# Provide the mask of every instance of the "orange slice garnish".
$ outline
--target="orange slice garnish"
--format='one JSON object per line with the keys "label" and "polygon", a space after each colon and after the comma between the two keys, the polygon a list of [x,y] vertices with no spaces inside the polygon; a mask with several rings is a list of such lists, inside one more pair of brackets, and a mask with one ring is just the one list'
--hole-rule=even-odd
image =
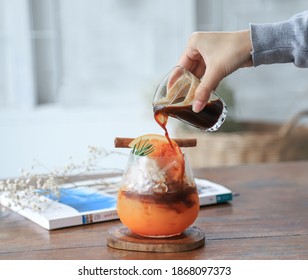
{"label": "orange slice garnish", "polygon": [[177,156],[182,154],[182,152],[180,148],[177,143],[173,140],[171,138],[172,147],[170,144],[168,140],[165,136],[157,134],[145,134],[134,139],[128,146],[132,149],[135,145],[140,147],[145,144],[149,145],[153,145],[154,148],[152,152],[148,154],[148,156],[153,157],[172,157]]}

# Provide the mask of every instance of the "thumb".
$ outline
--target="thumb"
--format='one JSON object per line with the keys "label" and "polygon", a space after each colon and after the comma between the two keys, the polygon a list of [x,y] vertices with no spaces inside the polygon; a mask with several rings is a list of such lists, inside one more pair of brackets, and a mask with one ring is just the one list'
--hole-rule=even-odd
{"label": "thumb", "polygon": [[197,113],[201,111],[204,108],[210,97],[211,92],[217,87],[221,79],[217,78],[217,74],[214,73],[209,70],[211,69],[207,69],[199,85],[196,90],[193,105],[193,111]]}

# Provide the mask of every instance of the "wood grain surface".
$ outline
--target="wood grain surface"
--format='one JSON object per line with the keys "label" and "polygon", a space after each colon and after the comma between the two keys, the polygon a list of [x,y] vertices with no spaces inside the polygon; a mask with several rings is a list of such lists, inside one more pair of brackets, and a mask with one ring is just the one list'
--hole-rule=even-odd
{"label": "wood grain surface", "polygon": [[234,259],[308,259],[308,161],[296,162],[252,165],[194,170],[195,175],[217,182],[226,186],[239,194],[231,203],[201,207],[199,216],[194,225],[202,230],[206,237],[206,245],[193,250],[183,252],[165,253],[139,252],[115,249],[107,245],[107,233],[110,228],[121,225],[118,220],[48,231],[23,217],[3,207],[0,211],[0,259],[95,259],[99,260],[106,259]]}

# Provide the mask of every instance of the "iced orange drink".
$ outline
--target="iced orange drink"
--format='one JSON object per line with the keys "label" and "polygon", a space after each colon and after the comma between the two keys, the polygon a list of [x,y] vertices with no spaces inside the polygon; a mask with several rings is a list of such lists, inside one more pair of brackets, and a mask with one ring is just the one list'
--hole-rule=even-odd
{"label": "iced orange drink", "polygon": [[132,149],[129,159],[127,167],[123,175],[121,186],[118,195],[117,209],[120,220],[133,232],[139,235],[151,237],[163,237],[177,235],[181,233],[192,224],[198,216],[199,208],[199,200],[197,190],[191,170],[185,156],[176,142],[161,135],[155,135],[151,134],[138,137],[129,145]]}

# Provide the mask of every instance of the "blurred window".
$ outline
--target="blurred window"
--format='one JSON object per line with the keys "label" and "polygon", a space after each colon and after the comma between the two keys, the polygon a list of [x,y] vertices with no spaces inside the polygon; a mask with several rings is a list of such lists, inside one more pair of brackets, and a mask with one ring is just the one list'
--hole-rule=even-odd
{"label": "blurred window", "polygon": [[0,67],[0,108],[34,108],[41,105],[50,104],[57,104],[82,107],[87,106],[98,106],[107,108],[119,101],[126,106],[128,101],[135,104],[140,95],[153,95],[157,83],[168,70],[173,67],[186,44],[187,40],[195,25],[195,1],[183,0],[179,6],[177,0],[112,0],[60,0],[0,0],[0,58],[1,62]]}

